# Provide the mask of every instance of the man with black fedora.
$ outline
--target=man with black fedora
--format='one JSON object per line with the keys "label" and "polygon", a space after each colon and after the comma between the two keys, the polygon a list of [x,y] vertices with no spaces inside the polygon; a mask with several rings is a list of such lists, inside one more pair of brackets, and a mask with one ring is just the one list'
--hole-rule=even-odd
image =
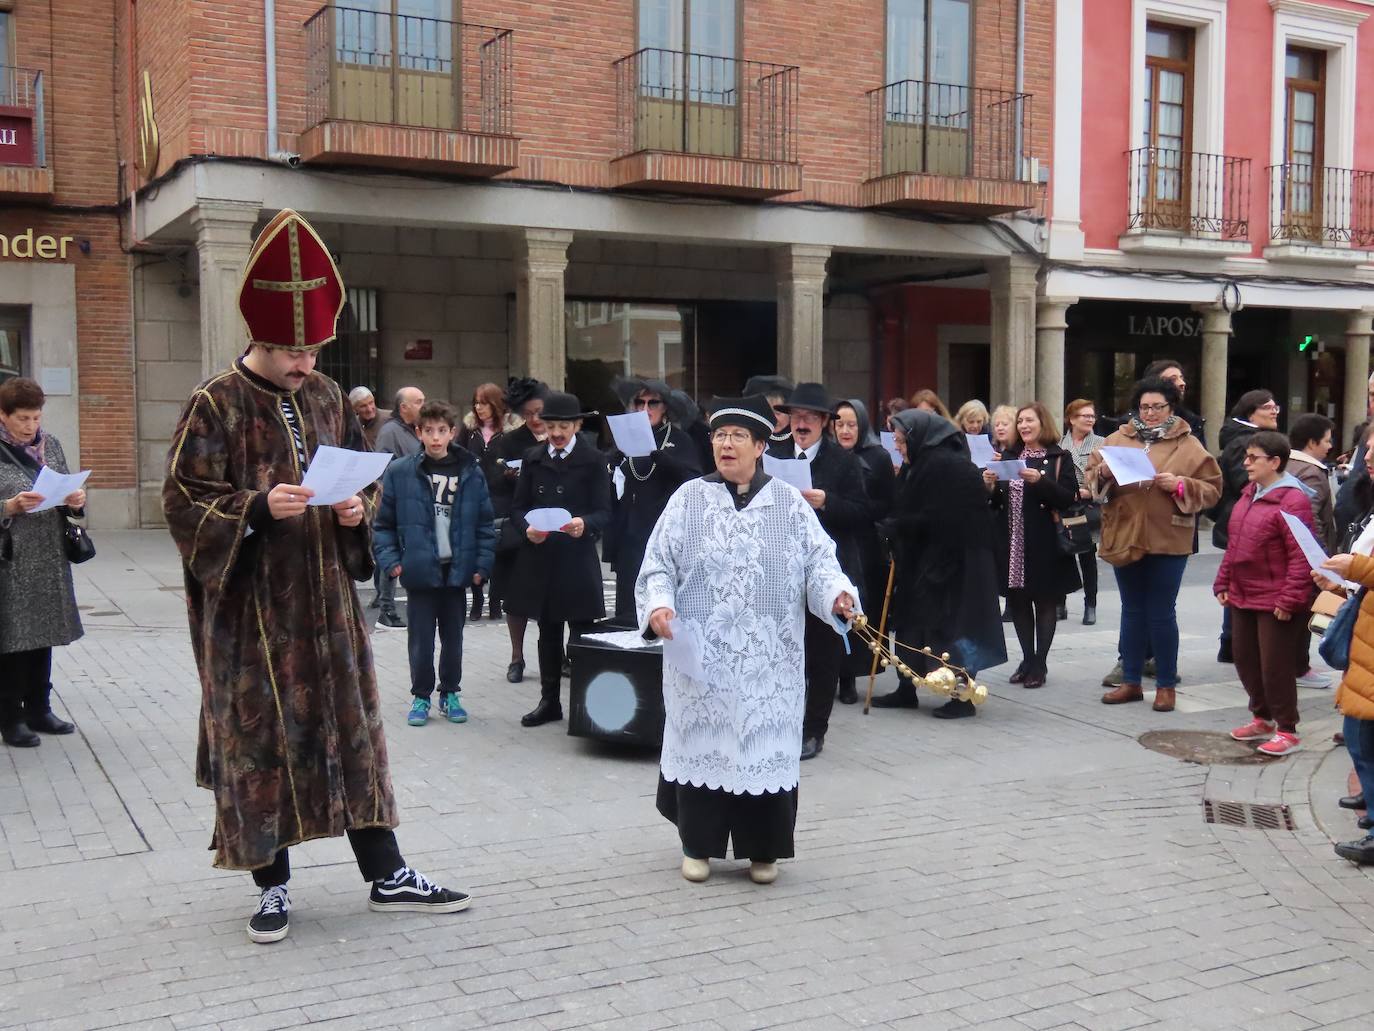
{"label": "man with black fedora", "polygon": [[[769,454],[778,459],[806,461],[810,466],[812,488],[802,494],[814,511],[822,527],[835,543],[838,560],[846,575],[863,590],[861,536],[871,517],[859,459],[825,434],[836,403],[821,383],[801,383],[794,389],[789,400],[778,407],[789,416],[791,435],[787,440],[770,444]],[[821,752],[844,663],[845,641],[828,623],[808,614],[805,638],[807,699],[801,759],[812,758]]]}
{"label": "man with black fedora", "polygon": [[[584,411],[576,395],[554,391],[546,396],[541,418],[548,437],[524,454],[509,517],[524,537],[518,549],[507,605],[508,612],[537,621],[539,631],[538,652],[541,692],[540,702],[520,720],[523,726],[532,727],[564,718],[560,697],[565,625],[577,636],[605,614],[601,569],[595,541],[605,530],[611,518],[611,491],[605,456],[579,433],[584,419],[599,414]],[[557,530],[546,532],[530,527],[526,517],[535,509],[566,509],[571,519]]]}

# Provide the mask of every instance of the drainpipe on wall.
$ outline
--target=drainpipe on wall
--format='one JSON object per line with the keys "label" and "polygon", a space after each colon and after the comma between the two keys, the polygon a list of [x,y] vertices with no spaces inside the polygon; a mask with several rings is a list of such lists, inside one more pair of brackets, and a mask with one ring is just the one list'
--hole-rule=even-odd
{"label": "drainpipe on wall", "polygon": [[292,167],[299,167],[300,159],[298,154],[277,149],[279,136],[276,37],[276,0],[264,0],[265,53],[267,138],[265,150],[270,158]]}
{"label": "drainpipe on wall", "polygon": [[[1025,64],[1025,32],[1026,10],[1025,0],[1018,0],[1016,20],[1015,79],[1015,91],[1018,96],[1024,92]],[[1018,178],[1023,179],[1029,178],[1024,155],[1023,129],[1025,113],[1023,108],[1024,100],[1018,99],[1015,132],[1016,155]]]}

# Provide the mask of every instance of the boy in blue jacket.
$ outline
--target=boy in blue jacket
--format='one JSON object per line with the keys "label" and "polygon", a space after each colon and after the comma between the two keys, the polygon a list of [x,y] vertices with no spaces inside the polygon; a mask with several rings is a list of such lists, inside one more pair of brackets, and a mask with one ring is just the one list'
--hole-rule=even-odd
{"label": "boy in blue jacket", "polygon": [[399,578],[408,595],[408,649],[413,701],[407,723],[422,727],[428,720],[435,684],[434,651],[436,627],[439,635],[439,712],[456,724],[468,720],[461,701],[462,639],[466,611],[465,590],[470,585],[482,585],[491,573],[496,539],[493,510],[484,473],[470,452],[454,443],[458,412],[445,401],[430,401],[421,408],[418,421],[423,448],[419,453],[393,461],[384,473],[381,505],[374,523],[374,553],[378,567]]}

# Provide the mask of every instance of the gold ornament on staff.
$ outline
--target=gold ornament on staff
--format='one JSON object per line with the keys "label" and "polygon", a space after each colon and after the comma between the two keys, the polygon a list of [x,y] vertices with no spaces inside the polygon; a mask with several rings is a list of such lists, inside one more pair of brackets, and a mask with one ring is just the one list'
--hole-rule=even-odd
{"label": "gold ornament on staff", "polygon": [[899,658],[894,649],[888,645],[885,635],[874,628],[863,613],[854,616],[850,629],[873,653],[881,668],[892,667],[915,686],[927,688],[942,696],[981,705],[988,699],[988,689],[964,668],[950,662],[950,652],[936,653],[928,646],[917,648],[899,641],[894,641],[894,645],[926,656],[940,664],[938,668],[925,675],[919,675],[908,665]]}

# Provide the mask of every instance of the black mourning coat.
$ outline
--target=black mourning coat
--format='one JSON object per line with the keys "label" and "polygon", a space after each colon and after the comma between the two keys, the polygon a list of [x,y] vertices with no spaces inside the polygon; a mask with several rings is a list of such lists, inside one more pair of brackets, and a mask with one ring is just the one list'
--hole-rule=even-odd
{"label": "black mourning coat", "polygon": [[[813,487],[826,492],[825,507],[815,512],[823,528],[836,543],[837,557],[844,572],[861,591],[865,591],[861,538],[872,526],[871,508],[864,484],[864,466],[856,456],[828,437],[823,437],[814,459],[810,460]],[[769,445],[769,454],[778,459],[796,459],[797,444],[790,438]]]}
{"label": "black mourning coat", "polygon": [[703,474],[697,446],[687,431],[664,422],[653,431],[657,448],[650,456],[635,459],[620,458],[618,466],[624,476],[624,494],[614,505],[614,516],[605,537],[604,556],[615,571],[633,580],[637,576],[650,535],[672,494],[684,483]]}
{"label": "black mourning coat", "polygon": [[[572,622],[598,620],[605,615],[601,568],[595,541],[605,532],[611,517],[611,488],[604,454],[579,436],[573,451],[562,460],[550,457],[546,442],[530,448],[524,455],[512,502],[511,519],[520,533],[520,543],[516,551],[513,575],[506,593],[506,608],[515,615]],[[577,540],[564,533],[552,532],[542,544],[535,545],[525,537],[527,512],[539,508],[562,508],[585,521],[586,533]]]}
{"label": "black mourning coat", "polygon": [[[1036,484],[1025,484],[1022,501],[1024,544],[1024,590],[1034,597],[1062,596],[1080,590],[1082,586],[1076,558],[1059,552],[1058,529],[1054,516],[1078,501],[1077,473],[1071,456],[1057,445],[1048,447],[1043,458],[1026,459],[1027,466],[1041,471],[1044,475]],[[998,547],[999,592],[1007,591],[1011,545],[1011,516],[1009,483],[1000,480],[992,495]],[[1003,456],[1007,461],[1020,457],[1021,447],[1014,446]]]}

